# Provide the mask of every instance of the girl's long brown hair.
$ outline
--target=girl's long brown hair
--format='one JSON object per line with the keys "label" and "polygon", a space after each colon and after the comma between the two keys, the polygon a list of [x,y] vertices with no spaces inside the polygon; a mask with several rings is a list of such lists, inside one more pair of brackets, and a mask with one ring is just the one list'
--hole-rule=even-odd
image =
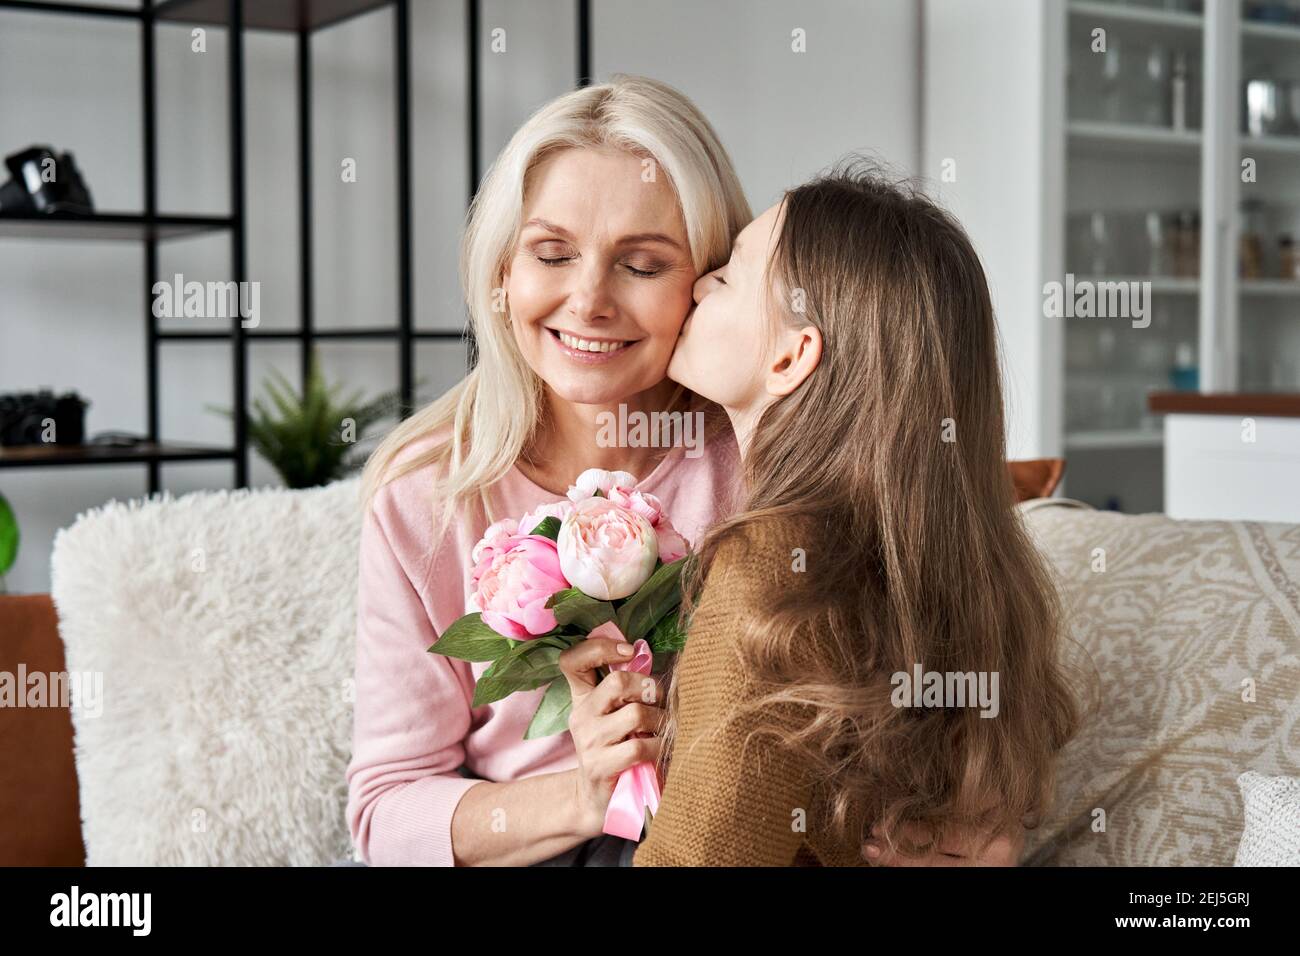
{"label": "girl's long brown hair", "polygon": [[[1065,673],[1059,601],[1048,571],[1020,522],[1005,461],[1004,415],[994,316],[984,271],[966,233],[952,217],[911,188],[889,181],[868,161],[852,157],[827,175],[788,191],[778,243],[768,266],[774,321],[816,326],[824,340],[820,364],[794,392],[769,406],[756,424],[743,470],[747,499],[740,512],[705,535],[683,583],[685,619],[697,603],[720,544],[774,518],[797,520],[808,573],[790,575],[791,587],[771,590],[742,638],[740,650],[763,695],[731,714],[757,733],[772,733],[798,752],[828,793],[833,827],[846,840],[861,840],[878,823],[888,844],[915,853],[970,827],[993,835],[1012,825],[1036,826],[1052,801],[1055,756],[1083,719]],[[1000,713],[982,718],[978,707],[914,708],[893,705],[891,675],[923,671],[999,673]],[[826,665],[813,673],[794,663],[799,642],[811,639],[827,644]],[[677,686],[669,682],[664,761],[671,756]],[[795,728],[773,717],[790,703],[815,716]],[[908,841],[901,828],[919,824],[927,839]]]}

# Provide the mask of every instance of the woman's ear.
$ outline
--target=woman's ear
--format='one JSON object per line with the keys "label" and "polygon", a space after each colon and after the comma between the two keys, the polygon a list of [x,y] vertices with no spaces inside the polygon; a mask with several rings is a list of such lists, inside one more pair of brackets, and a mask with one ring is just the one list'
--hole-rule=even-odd
{"label": "woman's ear", "polygon": [[774,396],[785,396],[793,392],[812,372],[820,362],[822,351],[822,339],[819,329],[810,325],[799,329],[787,328],[780,335],[773,361],[766,377],[766,391]]}

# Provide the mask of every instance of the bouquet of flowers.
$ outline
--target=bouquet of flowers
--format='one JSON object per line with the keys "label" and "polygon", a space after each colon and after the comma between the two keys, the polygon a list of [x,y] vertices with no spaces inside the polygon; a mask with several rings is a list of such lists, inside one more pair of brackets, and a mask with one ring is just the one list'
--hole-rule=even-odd
{"label": "bouquet of flowers", "polygon": [[[610,666],[643,674],[660,673],[668,655],[681,651],[686,637],[677,624],[680,601],[680,575],[689,550],[686,540],[673,528],[658,498],[635,490],[636,478],[625,472],[590,469],[581,474],[564,501],[543,506],[518,519],[506,518],[491,525],[472,551],[469,612],[448,627],[429,651],[472,662],[492,662],[477,681],[472,706],[483,706],[518,692],[547,688],[524,736],[529,740],[567,731],[571,704],[570,687],[557,665],[561,652],[591,636],[633,641],[634,653],[627,662]],[[657,812],[660,791],[653,764],[645,761],[621,773],[606,816],[604,832],[639,840],[646,810]]]}

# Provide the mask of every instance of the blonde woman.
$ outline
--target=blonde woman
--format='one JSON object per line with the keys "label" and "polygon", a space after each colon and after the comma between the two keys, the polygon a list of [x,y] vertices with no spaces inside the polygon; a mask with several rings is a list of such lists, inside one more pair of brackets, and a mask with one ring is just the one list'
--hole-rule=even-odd
{"label": "blonde woman", "polygon": [[[668,375],[726,408],[742,454],[745,498],[740,510],[697,543],[699,562],[684,590],[694,617],[670,690],[666,785],[659,811],[634,858],[637,865],[854,864],[865,840],[875,843],[878,858],[964,841],[962,833],[1016,834],[1043,814],[1052,792],[1054,758],[1078,724],[1077,704],[1061,667],[1056,592],[1016,515],[1004,460],[1003,410],[992,307],[982,267],[960,225],[920,195],[892,184],[864,164],[847,165],[791,192],[742,231],[728,263],[702,278]],[[918,670],[976,676],[965,700],[921,696],[911,686]],[[569,671],[597,649],[580,645],[566,652]]]}
{"label": "blonde woman", "polygon": [[541,690],[472,710],[473,683],[485,667],[426,653],[444,627],[464,612],[469,552],[490,521],[558,500],[581,471],[594,467],[630,472],[671,511],[675,526],[692,542],[736,505],[737,447],[723,415],[705,432],[702,456],[687,455],[684,447],[605,447],[598,441],[603,413],[707,413],[713,408],[667,380],[666,371],[698,277],[726,261],[734,238],[752,217],[731,162],[710,125],[689,100],[668,86],[642,78],[616,77],[612,82],[568,93],[542,108],[515,134],[486,177],[469,213],[462,249],[461,279],[479,349],[478,365],[460,384],[397,428],[374,453],[364,476],[366,508],[360,553],[353,756],[348,769],[348,823],[363,860],[377,865],[628,864],[635,845],[600,833],[617,774],[639,761],[658,758],[661,708],[645,701],[636,675],[612,672],[573,707],[569,733],[536,740],[523,739]]}

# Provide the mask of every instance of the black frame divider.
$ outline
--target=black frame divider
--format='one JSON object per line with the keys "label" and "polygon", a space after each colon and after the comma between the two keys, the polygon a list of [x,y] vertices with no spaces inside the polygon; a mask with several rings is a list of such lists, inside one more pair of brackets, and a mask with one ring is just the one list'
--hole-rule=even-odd
{"label": "black frame divider", "polygon": [[[142,0],[141,32],[142,126],[143,139],[142,152],[144,215],[150,222],[157,216],[156,157],[156,66],[152,0]],[[159,322],[152,309],[152,287],[158,272],[157,237],[151,233],[144,239],[144,297],[146,330],[147,434],[151,444],[158,445],[160,436],[160,409],[156,397],[159,393],[160,359]],[[161,462],[153,457],[147,464],[148,490],[152,494],[161,486]]]}
{"label": "black frame divider", "polygon": [[[235,225],[231,233],[231,264],[232,278],[238,289],[247,278],[246,247],[246,199],[244,134],[245,130],[243,58],[243,0],[228,0],[228,57],[230,161],[230,203]],[[235,458],[234,484],[238,488],[247,487],[249,451],[247,440],[247,424],[244,412],[247,407],[247,354],[245,334],[240,308],[236,308],[232,319],[233,415]],[[159,403],[156,391],[152,397],[152,404]]]}
{"label": "black frame divider", "polygon": [[[249,450],[244,415],[233,416],[233,447],[227,449],[161,441],[160,372],[162,343],[230,342],[232,350],[232,407],[244,412],[248,398],[248,345],[255,341],[296,341],[300,346],[300,374],[305,388],[316,341],[397,340],[399,393],[404,418],[414,405],[414,342],[422,340],[464,340],[471,369],[478,353],[471,330],[417,329],[414,324],[410,90],[410,0],[300,0],[296,5],[252,3],[247,0],[140,0],[140,7],[106,7],[46,0],[0,0],[0,11],[140,21],[143,206],[142,214],[106,213],[0,217],[0,237],[139,240],[143,245],[145,282],[147,443],[133,447],[67,446],[0,448],[0,469],[103,464],[145,464],[150,495],[161,489],[161,464],[171,461],[233,461],[235,487],[248,486]],[[390,5],[394,8],[394,47],[399,295],[396,327],[324,329],[315,324],[312,149],[312,34],[317,30]],[[230,231],[231,277],[237,284],[247,280],[244,31],[252,29],[291,31],[297,34],[297,77],[300,243],[300,324],[297,330],[245,329],[237,309],[227,330],[164,331],[152,310],[152,288],[158,276],[158,242],[222,230]],[[228,27],[228,116],[231,209],[228,216],[159,214],[157,190],[157,69],[155,28],[158,23],[205,24]],[[465,0],[467,199],[471,203],[481,182],[480,0]],[[587,86],[591,79],[591,0],[575,0],[576,85]]]}
{"label": "black frame divider", "polygon": [[398,246],[399,392],[403,418],[414,409],[414,354],[411,334],[413,330],[413,294],[410,141],[410,106],[409,83],[410,76],[408,0],[394,0],[394,31],[395,51],[397,187]]}
{"label": "black frame divider", "polygon": [[311,35],[308,31],[300,31],[297,36],[298,147],[300,163],[299,177],[300,229],[300,374],[302,386],[305,392],[310,373],[312,354],[312,339],[314,308],[313,225],[312,131],[313,127],[312,102]]}

